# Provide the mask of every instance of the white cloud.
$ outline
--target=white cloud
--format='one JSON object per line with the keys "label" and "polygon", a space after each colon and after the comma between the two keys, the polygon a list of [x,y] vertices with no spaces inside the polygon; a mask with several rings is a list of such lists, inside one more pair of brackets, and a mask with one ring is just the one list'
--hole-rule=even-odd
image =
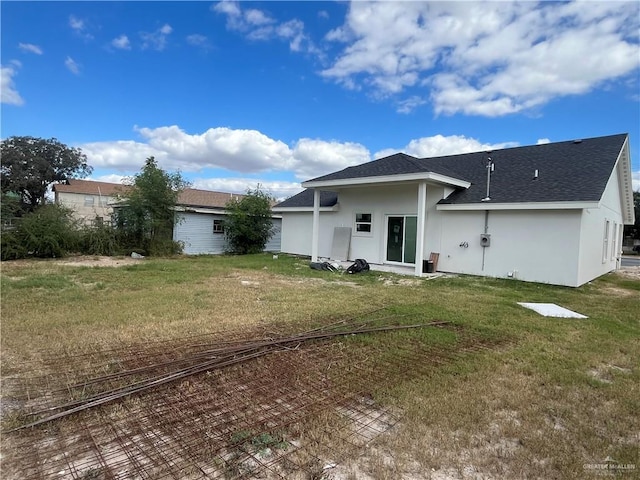
{"label": "white cloud", "polygon": [[303,190],[299,182],[287,182],[279,181],[277,182],[252,178],[197,178],[192,183],[192,188],[217,191],[244,194],[249,189],[256,189],[259,185],[262,190],[267,192],[275,198],[280,201],[298,193]]}
{"label": "white cloud", "polygon": [[413,96],[397,103],[397,112],[400,113],[406,114],[410,113],[417,108],[422,105],[429,102],[427,100],[419,96]]}
{"label": "white cloud", "polygon": [[69,20],[69,25],[76,34],[82,38],[86,40],[91,40],[95,37],[87,31],[87,26],[85,21],[73,15],[70,15]]}
{"label": "white cloud", "polygon": [[127,35],[123,34],[116,38],[115,38],[111,41],[111,45],[116,48],[119,49],[126,50],[130,50],[131,46],[130,41]]}
{"label": "white cloud", "polygon": [[325,40],[345,43],[343,52],[320,74],[349,88],[368,87],[376,97],[394,96],[408,89],[421,98],[430,98],[436,113],[449,115],[461,112],[469,115],[500,116],[540,106],[558,96],[582,94],[637,71],[640,65],[638,33],[640,26],[640,6],[635,2],[457,2],[352,2],[345,23],[327,34]]}
{"label": "white cloud", "polygon": [[366,162],[371,159],[368,149],[361,144],[349,142],[342,143],[342,142],[303,138],[298,141],[294,147],[293,154],[295,161],[295,172],[297,178],[306,179],[315,177],[348,167]]}
{"label": "white cloud", "polygon": [[186,37],[187,43],[193,46],[202,48],[206,50],[212,48],[207,37],[203,35],[199,34],[191,34]]}
{"label": "white cloud", "polygon": [[173,29],[169,24],[165,24],[153,32],[141,32],[140,36],[142,40],[142,49],[150,49],[158,51],[163,51],[166,47],[168,40],[168,35],[172,33]]}
{"label": "white cloud", "polygon": [[89,177],[88,180],[98,181],[102,182],[120,184],[124,184],[130,177],[122,175],[114,174],[107,174],[109,175],[104,175],[93,177]]}
{"label": "white cloud", "polygon": [[303,52],[321,55],[320,51],[304,31],[304,23],[298,19],[293,19],[283,22],[279,22],[266,12],[258,9],[242,9],[239,2],[231,0],[226,0],[211,6],[213,11],[220,14],[226,15],[227,19],[226,25],[229,30],[237,31],[243,33],[247,39],[255,41],[266,41],[274,39],[285,40],[289,42],[290,51]]}
{"label": "white cloud", "polygon": [[68,55],[64,63],[67,69],[72,73],[76,75],[80,74],[80,65],[74,60],[69,56]]}
{"label": "white cloud", "polygon": [[19,43],[19,49],[25,52],[37,54],[35,55],[42,55],[43,53],[42,49],[38,45],[27,43]]}
{"label": "white cloud", "polygon": [[143,141],[119,141],[87,143],[79,146],[87,156],[90,164],[96,168],[110,168],[128,172],[138,170],[148,156],[154,156],[162,167],[171,170],[197,172],[206,169],[222,169],[248,175],[272,171],[288,171],[303,180],[371,160],[369,151],[361,144],[303,138],[299,140],[291,147],[282,141],[271,138],[256,130],[229,129],[225,127],[211,128],[201,134],[188,134],[177,126],[155,128],[135,128]]}
{"label": "white cloud", "polygon": [[537,140],[536,144],[539,145],[543,144],[547,144],[551,142],[549,138],[541,138]]}
{"label": "white cloud", "polygon": [[396,149],[385,149],[375,153],[374,158],[380,158],[400,152],[420,158],[434,157],[499,149],[507,148],[519,145],[514,142],[507,142],[496,144],[491,144],[483,143],[476,139],[459,135],[452,135],[448,136],[438,135],[423,138],[411,140],[404,148]]}
{"label": "white cloud", "polygon": [[24,104],[24,100],[16,89],[13,78],[17,73],[15,68],[7,66],[2,66],[0,69],[0,103],[19,106]]}

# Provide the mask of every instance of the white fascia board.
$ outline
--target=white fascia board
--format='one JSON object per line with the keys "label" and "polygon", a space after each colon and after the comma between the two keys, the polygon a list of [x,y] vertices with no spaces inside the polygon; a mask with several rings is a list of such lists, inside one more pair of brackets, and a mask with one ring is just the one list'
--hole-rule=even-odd
{"label": "white fascia board", "polygon": [[[284,213],[301,212],[313,212],[313,206],[309,207],[276,207],[271,210],[274,212]],[[319,212],[334,212],[339,210],[339,205],[336,205],[332,207],[320,207]]]}
{"label": "white fascia board", "polygon": [[430,181],[436,183],[449,185],[458,187],[467,188],[472,184],[463,180],[431,172],[421,172],[417,173],[392,175],[342,179],[321,181],[309,181],[301,183],[303,188],[327,188],[361,186],[375,184],[391,184],[400,182],[421,181]]}
{"label": "white fascia board", "polygon": [[227,213],[226,209],[214,208],[191,207],[185,206],[176,206],[172,208],[177,212],[196,213],[213,214],[217,214],[226,215]]}
{"label": "white fascia board", "polygon": [[583,209],[598,208],[599,202],[543,202],[509,203],[492,203],[489,201],[488,202],[469,204],[436,204],[436,210],[451,211],[474,211],[497,210],[554,210]]}
{"label": "white fascia board", "polygon": [[622,209],[623,223],[627,225],[633,225],[635,221],[633,193],[632,176],[630,157],[629,144],[628,136],[619,154],[614,170],[617,171],[620,193],[622,204]]}

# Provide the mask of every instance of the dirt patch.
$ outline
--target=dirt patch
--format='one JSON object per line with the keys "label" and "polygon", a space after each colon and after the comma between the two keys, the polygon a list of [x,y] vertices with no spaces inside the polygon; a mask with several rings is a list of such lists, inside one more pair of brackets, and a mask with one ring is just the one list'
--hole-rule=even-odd
{"label": "dirt patch", "polygon": [[72,257],[56,261],[59,265],[74,266],[103,267],[119,267],[128,265],[137,264],[145,259],[135,259],[130,257],[118,256],[111,257],[107,256],[79,256],[77,257]]}
{"label": "dirt patch", "polygon": [[640,280],[640,266],[633,266],[631,267],[623,267],[618,270],[617,270],[616,274],[622,276],[626,278],[632,278],[630,279]]}

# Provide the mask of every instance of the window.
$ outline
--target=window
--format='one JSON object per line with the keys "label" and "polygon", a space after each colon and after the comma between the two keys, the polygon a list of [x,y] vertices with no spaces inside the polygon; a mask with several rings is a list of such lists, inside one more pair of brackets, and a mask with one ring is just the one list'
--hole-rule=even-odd
{"label": "window", "polygon": [[93,196],[88,195],[84,197],[84,206],[89,207],[95,206],[94,205],[94,200],[95,200]]}
{"label": "window", "polygon": [[612,240],[611,243],[611,260],[614,260],[616,256],[617,240],[617,223],[613,222]]}
{"label": "window", "polygon": [[355,231],[358,233],[372,233],[372,214],[368,213],[356,213],[355,224]]}
{"label": "window", "polygon": [[213,233],[215,234],[219,234],[224,233],[224,231],[223,220],[219,219],[214,219],[213,222]]}

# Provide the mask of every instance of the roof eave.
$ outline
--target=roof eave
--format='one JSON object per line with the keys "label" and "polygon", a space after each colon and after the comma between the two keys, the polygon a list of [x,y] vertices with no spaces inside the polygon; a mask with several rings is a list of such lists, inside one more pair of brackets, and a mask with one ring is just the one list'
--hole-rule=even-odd
{"label": "roof eave", "polygon": [[571,201],[561,202],[525,202],[503,203],[491,203],[491,201],[481,203],[463,204],[436,204],[436,210],[447,211],[474,211],[497,210],[568,210],[581,209],[598,208],[600,202],[575,202]]}
{"label": "roof eave", "polygon": [[[284,213],[303,212],[312,212],[314,207],[304,206],[300,206],[298,207],[275,207],[271,210],[274,212]],[[319,210],[321,212],[334,212],[339,210],[339,204],[329,207],[320,207]]]}
{"label": "roof eave", "polygon": [[456,187],[467,188],[472,184],[464,180],[432,172],[420,172],[416,173],[365,177],[328,180],[311,181],[303,182],[302,185],[305,188],[323,188],[352,187],[381,184],[392,184],[409,182],[424,181]]}

